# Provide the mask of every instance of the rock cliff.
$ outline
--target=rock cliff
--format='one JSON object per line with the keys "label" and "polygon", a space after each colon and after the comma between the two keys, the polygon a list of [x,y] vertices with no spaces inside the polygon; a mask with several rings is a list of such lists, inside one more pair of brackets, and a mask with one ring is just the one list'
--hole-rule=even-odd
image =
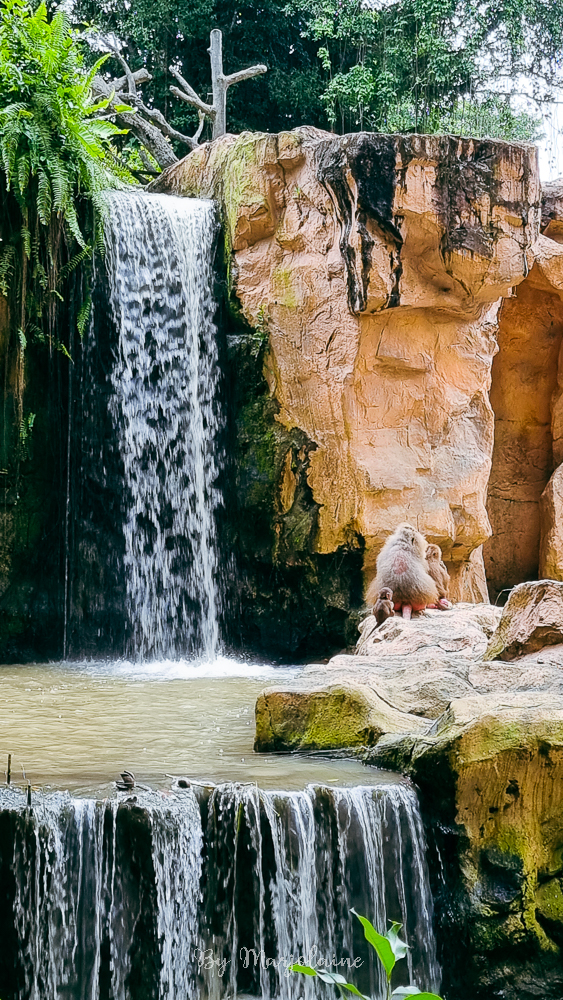
{"label": "rock cliff", "polygon": [[[497,535],[486,560],[495,590],[538,574],[540,538],[539,498],[552,473],[552,400],[557,392],[557,358],[563,334],[563,314],[559,294],[563,279],[563,251],[551,237],[560,222],[557,190],[544,200],[544,225],[550,234],[539,239],[542,211],[535,150],[529,145],[435,136],[334,135],[303,127],[287,134],[230,136],[203,146],[162,174],[152,189],[215,198],[222,208],[231,291],[248,323],[268,335],[264,366],[278,426],[302,432],[307,442],[306,481],[318,513],[311,541],[316,552],[326,554],[361,540],[365,581],[372,575],[377,554],[386,536],[406,517],[443,549],[455,599],[478,601],[488,597],[481,547],[491,535],[490,516]],[[280,468],[276,489],[282,518],[292,510],[295,474],[291,460]],[[516,557],[511,551],[517,526],[519,538]]]}
{"label": "rock cliff", "polygon": [[532,1000],[540,994],[546,1000],[560,1000],[562,994],[561,949],[563,945],[563,815],[560,803],[563,785],[563,583],[541,581],[516,587],[502,611],[494,606],[461,604],[446,612],[428,610],[408,621],[395,616],[378,627],[372,614],[363,620],[355,655],[339,654],[327,663],[307,666],[298,680],[264,690],[256,704],[256,749],[269,751],[353,747],[368,764],[409,774],[419,786],[429,838],[444,976],[443,995],[454,1000]]}

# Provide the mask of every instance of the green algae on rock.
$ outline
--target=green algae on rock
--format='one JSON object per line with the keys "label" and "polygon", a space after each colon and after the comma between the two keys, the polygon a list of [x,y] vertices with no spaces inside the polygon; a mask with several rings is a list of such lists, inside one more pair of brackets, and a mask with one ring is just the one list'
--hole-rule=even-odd
{"label": "green algae on rock", "polygon": [[429,720],[400,711],[391,706],[367,686],[349,684],[343,685],[337,684],[321,687],[302,682],[290,690],[267,690],[261,693],[256,703],[256,728],[255,751],[328,749],[372,746],[387,732],[423,732],[431,724]]}
{"label": "green algae on rock", "polygon": [[541,984],[541,996],[555,1000],[561,996],[561,963],[559,946],[563,938],[563,911],[559,878],[563,865],[563,696],[522,693],[499,696],[494,694],[456,700],[425,734],[406,737],[387,736],[364,755],[370,763],[389,768],[398,768],[411,776],[421,789],[424,808],[447,865],[449,902],[456,910],[453,928],[443,930],[455,941],[457,970],[452,969],[454,995],[462,997],[504,997],[508,1000],[522,1000],[538,995],[531,983]]}

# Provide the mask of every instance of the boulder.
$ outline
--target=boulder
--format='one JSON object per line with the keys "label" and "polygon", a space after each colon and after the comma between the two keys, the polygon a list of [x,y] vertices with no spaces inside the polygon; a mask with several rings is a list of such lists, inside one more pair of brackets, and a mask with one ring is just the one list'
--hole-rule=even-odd
{"label": "boulder", "polygon": [[429,657],[443,657],[444,653],[457,653],[471,659],[479,657],[486,651],[490,636],[496,631],[501,615],[501,609],[482,603],[477,605],[461,603],[446,611],[430,609],[408,621],[398,616],[388,619],[379,628],[373,615],[366,616],[360,627],[360,636],[355,655],[382,658],[389,656],[408,656],[421,653]]}
{"label": "boulder", "polygon": [[441,857],[441,881],[438,885],[447,958],[443,993],[460,999],[502,997],[506,1000],[560,1000],[563,980],[559,947],[563,942],[563,898],[561,876],[563,869],[563,695],[529,693],[474,696],[455,701],[425,734],[407,737],[385,736],[365,757],[372,765],[402,769],[418,783]]}
{"label": "boulder", "polygon": [[563,583],[551,580],[523,583],[513,589],[503,610],[498,628],[492,637],[485,654],[484,660],[512,660],[526,653],[534,652],[548,646],[563,643]]}
{"label": "boulder", "polygon": [[372,688],[356,683],[318,685],[314,683],[300,682],[288,689],[268,689],[260,695],[256,704],[256,728],[255,751],[329,749],[364,746],[372,746],[386,733],[401,733],[420,732],[428,728],[430,721],[400,711],[386,703]]}

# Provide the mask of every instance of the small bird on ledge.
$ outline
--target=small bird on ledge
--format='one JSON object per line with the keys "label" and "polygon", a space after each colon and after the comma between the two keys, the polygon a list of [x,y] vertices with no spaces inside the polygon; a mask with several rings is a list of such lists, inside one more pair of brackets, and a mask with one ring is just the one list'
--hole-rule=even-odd
{"label": "small bird on ledge", "polygon": [[116,787],[119,791],[131,791],[135,786],[135,777],[133,773],[125,769],[121,774],[119,779],[117,779],[115,783]]}

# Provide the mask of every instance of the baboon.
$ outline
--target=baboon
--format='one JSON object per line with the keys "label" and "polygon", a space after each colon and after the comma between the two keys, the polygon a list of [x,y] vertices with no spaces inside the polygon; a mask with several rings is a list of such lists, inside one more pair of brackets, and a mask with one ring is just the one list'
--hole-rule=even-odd
{"label": "baboon", "polygon": [[393,599],[393,592],[388,588],[383,588],[379,594],[379,596],[373,608],[373,613],[377,621],[377,625],[381,625],[388,618],[394,616]]}
{"label": "baboon", "polygon": [[438,600],[438,592],[435,582],[429,574],[425,556],[427,545],[426,539],[418,530],[408,523],[402,523],[386,541],[377,559],[376,576],[367,591],[367,601],[371,604],[384,587],[392,590],[395,610],[402,610],[403,618],[410,618],[412,611],[421,611],[428,605],[436,604]]}
{"label": "baboon", "polygon": [[448,599],[449,595],[449,590],[450,578],[445,565],[442,559],[442,553],[440,547],[435,544],[428,544],[426,551],[426,558],[428,566],[428,571],[430,575],[435,582],[438,590],[438,600],[435,607],[445,610],[450,608],[451,604]]}

